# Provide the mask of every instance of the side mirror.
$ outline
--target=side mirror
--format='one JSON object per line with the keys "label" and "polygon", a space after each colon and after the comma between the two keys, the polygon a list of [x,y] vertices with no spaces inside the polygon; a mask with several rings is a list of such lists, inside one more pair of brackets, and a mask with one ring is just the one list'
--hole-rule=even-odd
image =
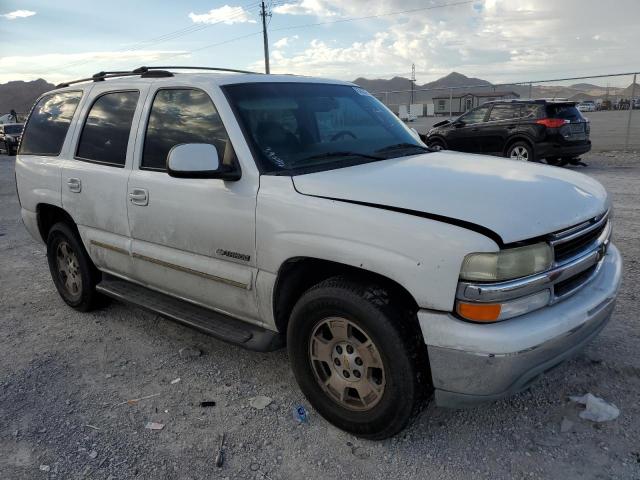
{"label": "side mirror", "polygon": [[452,125],[458,128],[461,127],[465,125],[465,122],[463,120],[459,120],[460,119],[453,121]]}
{"label": "side mirror", "polygon": [[167,168],[169,176],[180,178],[214,178],[233,181],[240,179],[240,172],[236,169],[220,164],[218,154],[214,145],[201,143],[192,143],[190,144],[182,144],[174,146],[169,152],[167,159]]}

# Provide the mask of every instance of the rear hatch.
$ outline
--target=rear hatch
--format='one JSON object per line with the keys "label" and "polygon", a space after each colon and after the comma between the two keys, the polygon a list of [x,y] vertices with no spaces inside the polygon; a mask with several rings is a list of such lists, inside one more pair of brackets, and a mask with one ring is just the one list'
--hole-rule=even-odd
{"label": "rear hatch", "polygon": [[590,131],[589,122],[581,113],[574,103],[551,103],[546,105],[546,117],[548,118],[564,120],[565,124],[559,128],[559,133],[563,136],[566,141],[583,141],[588,139]]}

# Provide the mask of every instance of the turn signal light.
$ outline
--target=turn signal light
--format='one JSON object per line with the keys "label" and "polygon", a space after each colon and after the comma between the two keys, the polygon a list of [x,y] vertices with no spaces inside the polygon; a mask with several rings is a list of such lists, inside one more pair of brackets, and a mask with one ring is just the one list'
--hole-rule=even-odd
{"label": "turn signal light", "polygon": [[543,125],[549,128],[559,128],[566,124],[567,123],[565,119],[548,118],[544,118],[536,121],[537,124]]}
{"label": "turn signal light", "polygon": [[487,322],[494,322],[498,320],[500,316],[502,305],[500,304],[492,304],[470,303],[458,302],[457,307],[457,313],[464,318],[472,321],[489,323]]}

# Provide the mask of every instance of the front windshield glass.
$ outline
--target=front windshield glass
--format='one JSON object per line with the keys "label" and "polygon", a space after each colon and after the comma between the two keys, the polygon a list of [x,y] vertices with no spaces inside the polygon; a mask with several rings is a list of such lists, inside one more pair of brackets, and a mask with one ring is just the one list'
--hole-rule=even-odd
{"label": "front windshield glass", "polygon": [[419,153],[427,150],[400,120],[374,97],[361,88],[345,85],[302,83],[256,83],[229,85],[223,88],[232,104],[264,172],[285,174],[335,168]]}

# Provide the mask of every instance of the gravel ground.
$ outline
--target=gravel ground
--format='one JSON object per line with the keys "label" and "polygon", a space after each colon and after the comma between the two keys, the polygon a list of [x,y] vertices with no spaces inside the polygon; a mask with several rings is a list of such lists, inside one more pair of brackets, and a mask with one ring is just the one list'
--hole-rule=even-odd
{"label": "gravel ground", "polygon": [[[640,155],[611,153],[584,156],[589,166],[581,170],[602,182],[613,195],[615,208],[615,241],[625,257],[624,282],[612,323],[578,357],[549,373],[528,392],[478,409],[455,411],[428,406],[412,427],[396,437],[382,442],[363,441],[334,428],[311,409],[297,388],[284,351],[267,354],[247,352],[148,313],[114,302],[95,312],[83,315],[67,307],[57,294],[50,279],[43,246],[29,237],[21,222],[14,184],[12,157],[0,156],[0,452],[0,479],[77,478],[108,479],[178,479],[247,478],[263,479],[456,478],[640,479],[640,359],[637,285],[640,281]],[[597,425],[577,417],[580,410],[567,396],[591,392],[620,407],[618,420]],[[218,435],[226,432],[224,467],[215,467]],[[298,403],[309,409],[309,422],[298,424],[291,411]],[[250,406],[251,397],[269,396],[273,402],[262,410]],[[149,421],[165,424],[160,431],[144,429]],[[201,408],[200,401],[216,401],[215,407]]]}

